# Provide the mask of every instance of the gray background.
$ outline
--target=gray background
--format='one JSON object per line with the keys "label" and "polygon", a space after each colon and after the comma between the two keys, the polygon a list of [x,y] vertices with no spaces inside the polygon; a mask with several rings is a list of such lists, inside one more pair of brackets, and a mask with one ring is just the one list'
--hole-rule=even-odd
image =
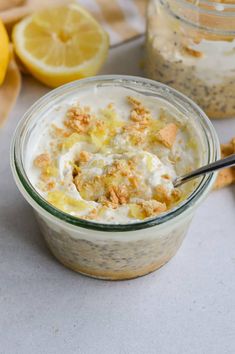
{"label": "gray background", "polygon": [[[212,193],[197,212],[187,236],[180,250],[171,262],[156,272],[144,277],[130,281],[116,282],[101,281],[88,278],[75,273],[63,267],[50,255],[40,234],[32,211],[14,185],[9,166],[9,144],[17,122],[28,107],[48,90],[31,78],[25,78],[21,96],[0,138],[0,323],[0,353],[75,353],[150,354],[154,353],[163,354],[231,354],[235,353],[235,191],[234,187]],[[141,74],[139,64],[143,50],[141,39],[112,50],[103,73]],[[227,120],[214,123],[222,141],[226,141],[235,135],[235,120]]]}

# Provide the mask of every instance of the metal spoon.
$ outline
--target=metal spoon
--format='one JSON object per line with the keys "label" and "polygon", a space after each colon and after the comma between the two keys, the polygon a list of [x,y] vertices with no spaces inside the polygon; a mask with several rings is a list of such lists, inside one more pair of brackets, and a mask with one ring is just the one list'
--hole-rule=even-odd
{"label": "metal spoon", "polygon": [[219,160],[210,164],[206,165],[191,172],[182,176],[177,177],[173,182],[174,187],[177,187],[184,183],[185,183],[199,176],[210,173],[217,170],[227,167],[235,165],[235,154],[234,154],[227,157]]}

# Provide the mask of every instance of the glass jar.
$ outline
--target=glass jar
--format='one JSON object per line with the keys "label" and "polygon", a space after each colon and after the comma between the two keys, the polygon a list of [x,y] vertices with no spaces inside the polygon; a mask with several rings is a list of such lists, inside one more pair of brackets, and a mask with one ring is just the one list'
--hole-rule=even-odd
{"label": "glass jar", "polygon": [[77,81],[54,90],[42,98],[31,107],[19,123],[13,138],[11,152],[11,165],[15,181],[19,189],[34,210],[43,234],[48,245],[55,257],[66,266],[81,273],[94,277],[106,279],[125,279],[132,278],[146,274],[158,268],[168,261],[177,251],[182,242],[196,208],[210,190],[215,180],[215,174],[206,175],[198,182],[190,195],[173,209],[157,217],[139,222],[127,224],[104,224],[77,218],[53,207],[34,189],[26,173],[27,151],[31,137],[34,137],[38,127],[42,124],[44,118],[55,104],[62,104],[81,91],[91,88],[97,90],[101,87],[124,87],[144,95],[153,97],[157,105],[159,101],[173,108],[176,114],[185,118],[194,128],[200,147],[200,158],[201,164],[213,162],[219,157],[220,151],[218,138],[212,125],[204,113],[191,101],[184,96],[164,85],[151,80],[136,77],[122,76],[98,76],[98,77]]}
{"label": "glass jar", "polygon": [[235,4],[228,4],[212,2],[204,0],[193,1],[179,0],[150,0],[147,18],[146,61],[146,72],[148,77],[170,85],[194,100],[206,113],[211,118],[224,118],[235,117]]}

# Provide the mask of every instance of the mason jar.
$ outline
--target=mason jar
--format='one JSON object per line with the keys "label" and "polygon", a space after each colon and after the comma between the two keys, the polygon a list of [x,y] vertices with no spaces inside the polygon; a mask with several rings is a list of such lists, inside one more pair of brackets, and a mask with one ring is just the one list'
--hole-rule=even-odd
{"label": "mason jar", "polygon": [[32,185],[26,169],[28,152],[32,146],[32,142],[40,132],[40,128],[53,107],[58,104],[62,105],[81,92],[106,87],[124,88],[147,97],[152,97],[157,104],[161,103],[174,110],[175,114],[190,125],[200,147],[200,164],[203,165],[214,161],[219,158],[220,150],[217,135],[210,121],[197,105],[180,93],[164,85],[148,79],[126,76],[112,76],[107,75],[78,81],[68,84],[50,92],[33,105],[26,113],[18,125],[12,141],[11,156],[11,165],[15,181],[21,193],[34,210],[43,235],[51,251],[58,260],[66,266],[78,272],[97,278],[117,280],[134,278],[149,273],[160,267],[171,259],[180,247],[195,211],[212,187],[215,179],[215,174],[206,175],[197,181],[190,194],[174,208],[156,217],[142,221],[126,224],[107,224],[78,218],[62,211],[47,202]]}
{"label": "mason jar", "polygon": [[218,3],[205,0],[192,1],[180,0],[150,0],[147,13],[146,61],[146,73],[148,77],[172,86],[192,99],[203,109],[210,118],[226,118],[235,117],[235,4],[229,3]]}

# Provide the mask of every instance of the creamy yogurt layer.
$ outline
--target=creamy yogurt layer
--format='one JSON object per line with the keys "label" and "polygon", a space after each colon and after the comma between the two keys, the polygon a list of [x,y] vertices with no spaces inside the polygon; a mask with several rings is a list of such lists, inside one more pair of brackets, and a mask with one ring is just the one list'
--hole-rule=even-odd
{"label": "creamy yogurt layer", "polygon": [[43,117],[41,127],[32,138],[31,147],[26,154],[26,168],[30,181],[36,189],[46,200],[57,208],[76,217],[103,223],[116,223],[121,224],[132,223],[156,216],[173,208],[193,191],[194,185],[189,183],[180,189],[175,189],[172,182],[177,175],[188,172],[200,164],[200,156],[197,137],[192,125],[188,123],[187,117],[181,117],[152,97],[148,97],[124,88],[107,88],[96,88],[91,92],[78,95],[61,106],[56,106],[49,112],[47,117]]}

